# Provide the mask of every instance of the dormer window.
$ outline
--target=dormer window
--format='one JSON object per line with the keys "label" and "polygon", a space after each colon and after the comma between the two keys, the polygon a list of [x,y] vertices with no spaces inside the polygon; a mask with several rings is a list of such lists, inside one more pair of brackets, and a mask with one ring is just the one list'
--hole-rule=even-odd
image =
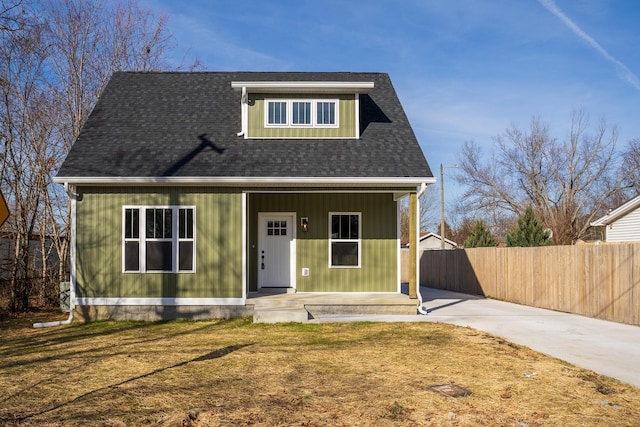
{"label": "dormer window", "polygon": [[323,101],[321,102],[317,102],[317,119],[316,121],[318,125],[336,125],[336,102],[329,102]]}
{"label": "dormer window", "polygon": [[233,81],[230,86],[241,94],[239,98],[241,111],[239,136],[250,139],[360,139],[360,95],[368,93],[374,86],[374,82],[360,81]]}
{"label": "dormer window", "polygon": [[285,100],[281,99],[266,99],[265,122],[265,127],[337,127],[338,110],[339,102],[336,98],[329,100],[325,99],[312,100],[290,99]]}
{"label": "dormer window", "polygon": [[287,102],[275,101],[271,101],[268,103],[267,116],[267,125],[282,125],[286,126],[288,124],[287,119]]}
{"label": "dormer window", "polygon": [[292,104],[292,125],[311,125],[311,107],[312,103],[309,101],[293,101]]}

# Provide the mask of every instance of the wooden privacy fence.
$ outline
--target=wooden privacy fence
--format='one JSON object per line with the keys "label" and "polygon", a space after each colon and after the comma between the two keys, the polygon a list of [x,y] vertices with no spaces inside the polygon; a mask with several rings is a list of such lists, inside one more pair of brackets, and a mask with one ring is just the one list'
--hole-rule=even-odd
{"label": "wooden privacy fence", "polygon": [[589,246],[580,245],[527,248],[483,248],[460,250],[431,250],[422,252],[420,264],[420,285],[459,292],[481,295],[515,303],[572,313],[629,324],[640,325],[640,244],[617,244]]}

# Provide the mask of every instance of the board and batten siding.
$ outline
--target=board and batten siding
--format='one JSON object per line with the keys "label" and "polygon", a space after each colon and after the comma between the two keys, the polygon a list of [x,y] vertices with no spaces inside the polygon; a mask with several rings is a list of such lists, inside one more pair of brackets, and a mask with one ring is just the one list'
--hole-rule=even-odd
{"label": "board and batten siding", "polygon": [[[250,94],[249,96],[252,102],[248,105],[248,138],[356,138],[355,95],[297,95],[285,96],[278,94]],[[265,127],[265,99],[339,99],[339,104],[338,127]]]}
{"label": "board and batten siding", "polygon": [[637,208],[610,224],[606,226],[606,242],[640,242],[640,208]]}
{"label": "board and batten siding", "polygon": [[[76,245],[77,297],[168,298],[242,298],[242,194],[237,190],[200,187],[191,188],[177,187],[154,188],[136,187],[108,188],[103,187],[78,187],[76,206],[77,230]],[[123,209],[124,205],[131,206],[196,206],[195,238],[196,242],[195,259],[196,273],[124,273],[122,265]]]}
{"label": "board and batten siding", "polygon": [[[248,244],[249,250],[249,291],[257,291],[258,255],[258,212],[295,212],[297,220],[296,241],[296,287],[298,292],[398,292],[398,271],[397,204],[390,193],[321,193],[277,194],[255,193],[248,196],[249,222]],[[360,212],[362,237],[361,250],[361,268],[329,268],[329,212]],[[303,232],[299,221],[304,217],[309,219],[308,232]],[[309,268],[309,276],[302,276],[302,268]]]}

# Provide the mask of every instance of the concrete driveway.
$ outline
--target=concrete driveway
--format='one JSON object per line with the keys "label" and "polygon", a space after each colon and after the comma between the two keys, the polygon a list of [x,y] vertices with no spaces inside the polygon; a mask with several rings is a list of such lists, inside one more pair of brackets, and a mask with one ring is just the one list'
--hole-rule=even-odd
{"label": "concrete driveway", "polygon": [[638,387],[640,387],[640,327],[593,319],[586,317],[530,307],[469,295],[422,287],[421,292],[428,315],[404,316],[331,316],[321,317],[316,321],[325,322],[354,321],[427,321],[448,323],[472,328],[490,333],[531,349]]}

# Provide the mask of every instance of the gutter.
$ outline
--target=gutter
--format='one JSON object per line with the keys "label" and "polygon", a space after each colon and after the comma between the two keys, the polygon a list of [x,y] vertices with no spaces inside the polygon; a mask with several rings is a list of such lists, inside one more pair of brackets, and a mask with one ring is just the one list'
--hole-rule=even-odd
{"label": "gutter", "polygon": [[355,187],[359,186],[375,188],[380,187],[434,184],[436,179],[432,177],[369,177],[365,178],[351,177],[250,177],[233,176],[219,177],[210,176],[174,177],[70,177],[58,176],[53,178],[53,182],[62,184],[95,185],[101,186],[106,185],[134,185],[159,186],[182,185],[191,185],[206,186],[213,185],[251,187],[287,186],[296,187],[316,187],[320,186],[341,187]]}
{"label": "gutter", "polygon": [[[423,306],[423,299],[420,290],[420,271],[419,248],[419,244],[420,243],[416,244],[414,249],[416,252],[416,282],[417,280],[416,288],[416,292],[419,302],[417,308],[418,314],[425,315],[429,313]],[[416,209],[417,213],[416,218],[417,226],[416,228],[418,236],[417,237],[416,242],[419,242],[420,228],[419,217],[420,219],[420,201],[419,203],[420,198],[427,189],[427,183],[424,182],[420,184],[417,190],[417,196],[416,201],[417,205]]]}
{"label": "gutter", "polygon": [[248,101],[247,89],[246,86],[242,86],[241,99],[241,131],[237,133],[238,137],[242,136],[246,137],[248,125],[248,113],[247,109]]}

